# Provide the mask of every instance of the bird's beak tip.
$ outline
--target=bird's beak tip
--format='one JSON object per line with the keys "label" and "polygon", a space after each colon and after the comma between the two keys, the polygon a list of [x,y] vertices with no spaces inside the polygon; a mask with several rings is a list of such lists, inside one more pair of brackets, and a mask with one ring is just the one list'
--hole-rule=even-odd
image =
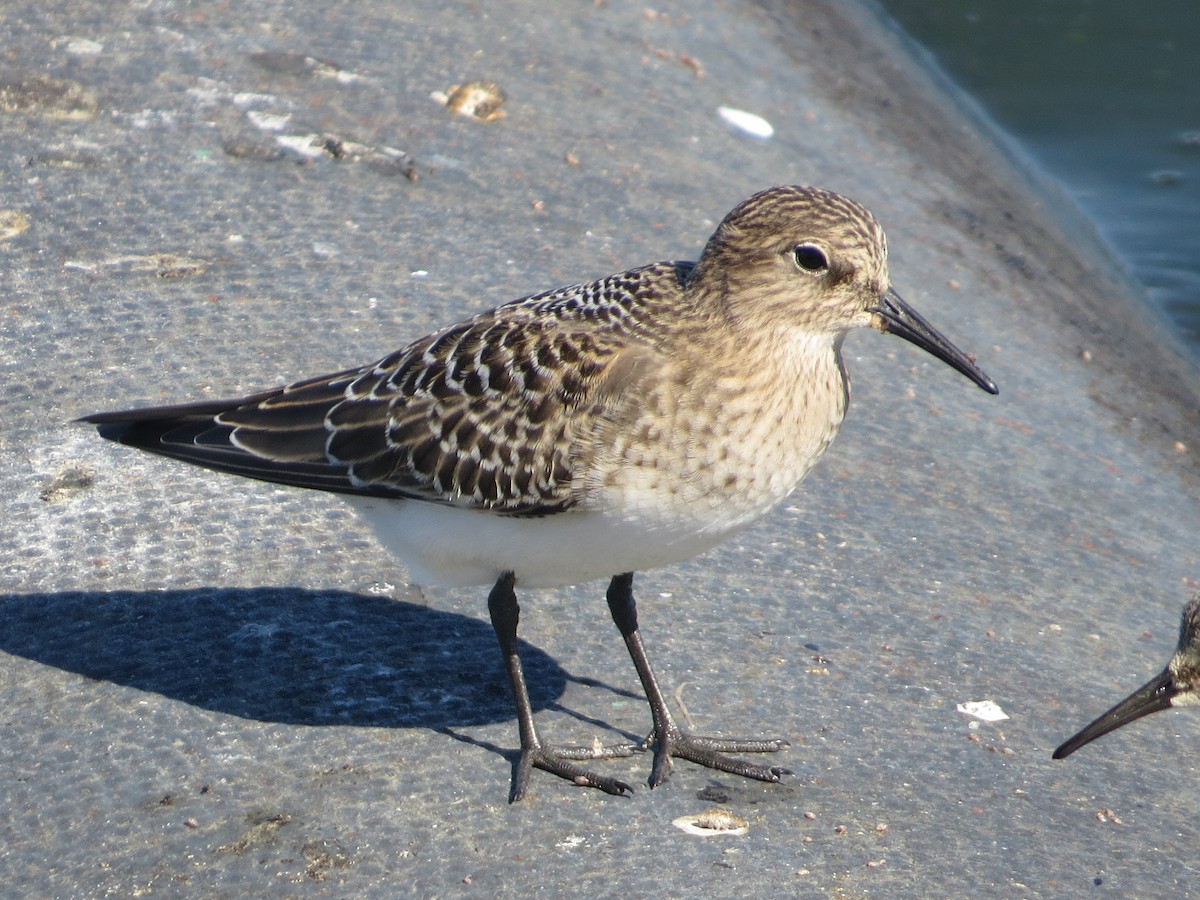
{"label": "bird's beak tip", "polygon": [[1107,711],[1060,745],[1052,754],[1052,759],[1063,759],[1085,745],[1110,732],[1152,713],[1170,708],[1181,690],[1169,668],[1161,673]]}
{"label": "bird's beak tip", "polygon": [[961,373],[987,393],[996,395],[1000,392],[994,382],[976,363],[974,356],[965,354],[906,303],[893,288],[888,288],[880,297],[878,303],[869,310],[872,315],[871,324],[880,331],[897,335],[924,350]]}

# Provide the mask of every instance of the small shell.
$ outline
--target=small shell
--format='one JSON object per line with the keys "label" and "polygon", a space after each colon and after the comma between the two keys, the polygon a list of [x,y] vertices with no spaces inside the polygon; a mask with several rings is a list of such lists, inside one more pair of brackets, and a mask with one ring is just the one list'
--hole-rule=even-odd
{"label": "small shell", "polygon": [[718,108],[718,115],[727,123],[739,130],[754,137],[762,139],[770,139],[774,133],[774,128],[765,118],[743,110],[723,106]]}
{"label": "small shell", "polygon": [[264,131],[279,132],[285,128],[292,117],[291,114],[277,114],[254,110],[248,110],[246,116],[254,126]]}
{"label": "small shell", "polygon": [[749,829],[748,821],[729,810],[717,807],[713,807],[703,812],[679,817],[673,820],[672,825],[689,834],[705,837],[720,835],[738,836],[746,834]]}
{"label": "small shell", "polygon": [[57,48],[61,46],[67,53],[78,56],[93,56],[101,54],[104,48],[103,44],[87,38],[69,35],[65,35],[51,41],[51,46]]}
{"label": "small shell", "polygon": [[984,700],[980,701],[968,701],[957,705],[957,711],[964,714],[985,722],[994,722],[1006,720],[1010,718],[995,701]]}
{"label": "small shell", "polygon": [[473,116],[485,122],[493,121],[506,116],[505,112],[500,107],[506,102],[506,95],[496,83],[476,81],[460,85],[452,86],[446,94],[435,93],[434,97],[456,113],[466,116]]}

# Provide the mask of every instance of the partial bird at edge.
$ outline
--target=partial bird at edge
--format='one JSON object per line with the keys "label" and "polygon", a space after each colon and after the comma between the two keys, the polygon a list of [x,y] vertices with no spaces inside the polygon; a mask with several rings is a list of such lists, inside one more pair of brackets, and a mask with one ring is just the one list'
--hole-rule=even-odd
{"label": "partial bird at edge", "polygon": [[1181,620],[1177,649],[1163,671],[1062,743],[1052,754],[1053,759],[1064,759],[1087,744],[1106,734],[1152,713],[1175,707],[1200,706],[1200,592],[1184,608]]}

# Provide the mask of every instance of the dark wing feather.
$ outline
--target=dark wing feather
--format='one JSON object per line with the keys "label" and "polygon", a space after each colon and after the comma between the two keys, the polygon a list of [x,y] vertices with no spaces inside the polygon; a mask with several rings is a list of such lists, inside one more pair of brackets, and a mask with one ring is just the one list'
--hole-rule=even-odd
{"label": "dark wing feather", "polygon": [[615,380],[629,385],[631,371],[652,360],[654,339],[640,328],[635,312],[648,284],[662,280],[676,290],[683,270],[667,263],[592,284],[565,289],[503,306],[429,336],[371,366],[298,383],[235,400],[97,414],[80,420],[98,425],[103,437],[205,467],[284,484],[350,494],[411,498],[520,515],[542,515],[567,509],[579,498],[573,476],[577,443],[603,415],[613,396]]}
{"label": "dark wing feather", "polygon": [[[329,406],[322,422],[329,432],[325,452],[329,460],[346,466],[354,486],[382,486],[427,500],[514,514],[547,514],[568,508],[576,499],[573,464],[577,441],[603,412],[607,399],[600,389],[618,357],[627,352],[627,344],[591,324],[496,312],[444,330],[412,345],[348,382],[343,399]],[[250,421],[241,412],[236,416],[223,415],[222,421],[238,425],[233,440],[256,451],[263,448],[262,420]]]}
{"label": "dark wing feather", "polygon": [[[369,488],[353,484],[345,466],[330,464],[322,449],[326,435],[322,427],[319,440],[314,440],[315,429],[291,430],[293,439],[286,453],[277,455],[253,453],[233,441],[234,427],[220,422],[222,415],[261,409],[269,402],[286,394],[288,388],[278,388],[242,398],[93,414],[77,420],[97,425],[101,436],[110,440],[211,469],[271,482],[332,492],[397,497],[403,492],[381,486]],[[345,372],[322,381],[330,385],[344,380]]]}

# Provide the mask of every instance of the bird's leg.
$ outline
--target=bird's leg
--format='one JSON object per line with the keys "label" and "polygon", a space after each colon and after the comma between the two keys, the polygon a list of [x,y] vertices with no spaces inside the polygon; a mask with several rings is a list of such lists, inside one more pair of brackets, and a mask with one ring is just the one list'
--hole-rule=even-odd
{"label": "bird's leg", "polygon": [[723,753],[775,752],[790,746],[785,740],[745,740],[713,738],[694,735],[682,731],[673,720],[644,649],[638,628],[636,604],[632,590],[633,573],[627,573],[613,577],[608,590],[607,599],[613,619],[624,639],[646,694],[652,712],[653,730],[648,740],[654,744],[654,762],[648,784],[652,789],[665,781],[670,774],[672,757],[682,758],[707,767],[768,782],[778,782],[783,774],[792,774],[790,770],[777,766],[762,766],[729,757]]}
{"label": "bird's leg", "polygon": [[622,795],[633,791],[628,784],[612,778],[595,774],[573,764],[572,760],[632,755],[632,747],[560,747],[541,743],[535,726],[532,707],[518,650],[517,632],[519,608],[515,593],[515,575],[509,571],[500,577],[490,593],[488,603],[491,620],[501,648],[513,695],[517,714],[521,748],[510,794],[510,803],[522,799],[525,793],[532,768],[539,768],[580,785],[594,787],[611,794]]}

